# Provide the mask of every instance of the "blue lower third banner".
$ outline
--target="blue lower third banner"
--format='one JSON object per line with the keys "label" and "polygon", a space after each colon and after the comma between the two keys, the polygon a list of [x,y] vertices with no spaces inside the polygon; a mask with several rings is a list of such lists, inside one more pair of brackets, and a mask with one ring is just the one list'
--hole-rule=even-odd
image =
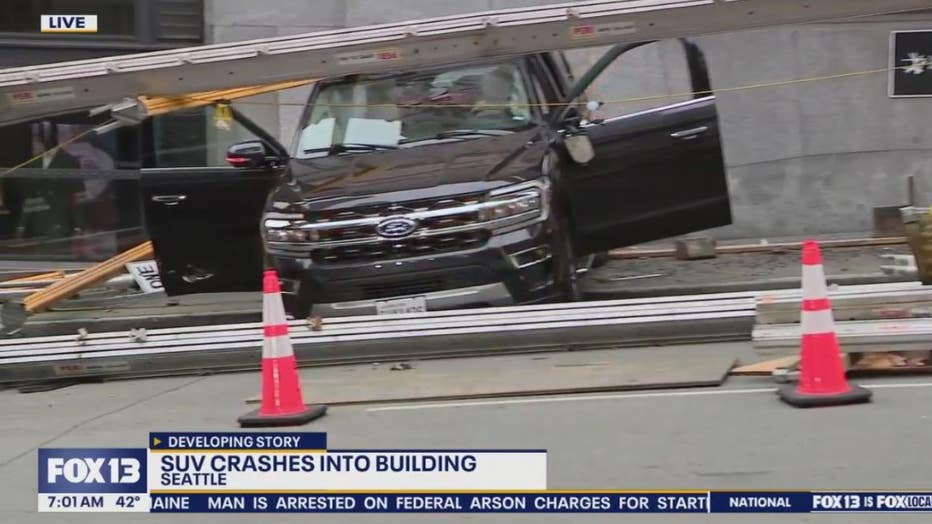
{"label": "blue lower third banner", "polygon": [[519,493],[375,492],[367,493],[261,493],[241,494],[219,493],[128,495],[111,493],[39,494],[39,511],[81,512],[249,513],[261,512],[278,513],[737,513],[812,513],[835,512],[866,513],[932,513],[932,492],[870,492],[848,493],[780,492],[689,492],[551,491],[547,492]]}
{"label": "blue lower third banner", "polygon": [[219,495],[204,494],[182,495],[152,495],[151,512],[314,512],[331,513],[384,512],[399,513],[614,513],[621,512],[708,513],[708,492],[682,493],[621,494],[596,492],[542,493],[356,493],[338,494],[334,493]]}
{"label": "blue lower third banner", "polygon": [[721,491],[699,490],[665,491],[630,491],[610,489],[567,490],[549,489],[547,451],[540,449],[331,449],[324,433],[186,433],[152,432],[146,448],[41,448],[38,453],[38,510],[44,512],[299,513],[811,513],[834,512],[932,512],[932,492]]}

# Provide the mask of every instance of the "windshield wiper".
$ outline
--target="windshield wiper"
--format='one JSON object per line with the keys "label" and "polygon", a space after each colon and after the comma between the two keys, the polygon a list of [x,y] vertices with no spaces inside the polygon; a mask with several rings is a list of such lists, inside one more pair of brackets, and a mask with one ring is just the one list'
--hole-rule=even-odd
{"label": "windshield wiper", "polygon": [[394,150],[399,148],[393,145],[379,144],[351,143],[338,143],[328,147],[307,149],[303,150],[303,153],[311,153],[326,152],[329,154],[335,154],[343,152],[358,151]]}
{"label": "windshield wiper", "polygon": [[487,129],[458,129],[454,130],[443,131],[430,136],[413,139],[402,140],[401,143],[408,143],[428,140],[452,138],[475,136],[505,136],[514,132],[509,130]]}

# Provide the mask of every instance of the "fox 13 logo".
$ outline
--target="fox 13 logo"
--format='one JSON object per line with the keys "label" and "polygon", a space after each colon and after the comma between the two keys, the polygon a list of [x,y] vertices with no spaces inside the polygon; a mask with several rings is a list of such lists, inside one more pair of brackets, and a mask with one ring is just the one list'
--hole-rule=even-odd
{"label": "fox 13 logo", "polygon": [[106,448],[91,449],[79,448],[44,448],[39,450],[38,459],[38,490],[39,494],[50,493],[147,493],[146,463],[147,453],[145,449],[128,449]]}

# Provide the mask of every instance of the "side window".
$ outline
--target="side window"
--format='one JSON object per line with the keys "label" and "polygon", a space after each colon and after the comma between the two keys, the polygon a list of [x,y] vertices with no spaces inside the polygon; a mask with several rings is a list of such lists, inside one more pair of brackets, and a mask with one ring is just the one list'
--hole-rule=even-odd
{"label": "side window", "polygon": [[551,113],[552,109],[548,102],[556,98],[553,94],[553,88],[549,84],[546,89],[543,84],[546,80],[541,78],[543,73],[541,64],[535,61],[534,66],[531,70],[530,79],[531,84],[535,97],[534,103],[538,105],[541,114],[545,117]]}
{"label": "side window", "polygon": [[513,120],[527,122],[531,120],[531,115],[532,109],[527,103],[529,98],[527,92],[521,69],[516,67],[512,70],[511,87],[511,91],[507,99],[511,115]]}
{"label": "side window", "polygon": [[544,92],[537,75],[531,75],[531,79],[532,87],[535,93],[535,101],[542,115],[547,116],[550,112],[550,106],[548,103],[548,99]]}
{"label": "side window", "polygon": [[170,113],[152,118],[152,144],[151,159],[147,167],[160,168],[187,167],[228,167],[226,160],[226,151],[229,146],[235,143],[259,138],[237,121],[226,118],[213,105],[191,110]]}
{"label": "side window", "polygon": [[[662,107],[691,99],[692,88],[687,58],[682,43],[676,40],[665,40],[644,45],[628,51],[618,57],[594,80],[585,93],[586,99],[605,102],[595,116],[599,118],[610,118]],[[610,47],[599,47],[566,51],[575,76],[581,77]]]}

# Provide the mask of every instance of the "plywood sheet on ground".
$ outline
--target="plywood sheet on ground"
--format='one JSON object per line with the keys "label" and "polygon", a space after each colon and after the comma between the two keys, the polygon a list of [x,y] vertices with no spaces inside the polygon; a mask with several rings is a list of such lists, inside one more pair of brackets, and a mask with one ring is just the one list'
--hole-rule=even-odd
{"label": "plywood sheet on ground", "polygon": [[[442,400],[628,390],[713,386],[720,385],[726,378],[738,355],[737,346],[730,344],[718,344],[714,346],[685,346],[531,354],[494,357],[447,359],[409,362],[411,369],[391,370],[397,363],[355,365],[305,369],[301,370],[305,402],[331,405],[422,400]],[[246,401],[258,402],[258,396]]]}
{"label": "plywood sheet on ground", "polygon": [[769,375],[778,369],[794,365],[799,361],[799,356],[793,356],[783,357],[741,366],[735,368],[731,370],[730,375],[735,376],[748,376]]}

